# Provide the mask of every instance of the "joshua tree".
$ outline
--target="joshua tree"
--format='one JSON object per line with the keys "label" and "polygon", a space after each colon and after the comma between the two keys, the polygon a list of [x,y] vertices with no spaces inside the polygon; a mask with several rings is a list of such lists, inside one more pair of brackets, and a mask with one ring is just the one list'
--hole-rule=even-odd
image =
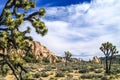
{"label": "joshua tree", "polygon": [[65,55],[66,60],[65,65],[67,65],[67,61],[69,61],[72,55],[68,50],[67,52],[66,50]]}
{"label": "joshua tree", "polygon": [[113,43],[107,42],[105,43],[103,43],[100,48],[100,50],[104,53],[106,60],[106,73],[109,74],[110,74],[111,67],[112,61],[112,59],[115,53],[116,55],[118,52],[115,45],[114,47],[112,44]]}
{"label": "joshua tree", "polygon": [[[0,66],[2,71],[4,71],[4,65],[6,65],[11,69],[17,80],[22,80],[22,71],[27,72],[22,65],[23,64],[22,61],[21,61],[17,58],[21,56],[15,55],[17,54],[17,50],[16,53],[13,55],[11,55],[11,50],[13,49],[18,50],[18,49],[26,51],[30,50],[28,49],[27,48],[27,44],[26,39],[28,40],[32,40],[32,37],[30,36],[25,35],[30,33],[30,27],[29,27],[24,31],[20,31],[20,26],[26,21],[30,22],[35,29],[37,33],[42,35],[43,36],[45,35],[48,30],[47,29],[44,23],[40,19],[40,17],[44,16],[45,12],[45,10],[44,8],[40,8],[38,11],[34,12],[30,12],[30,9],[36,7],[35,2],[35,0],[5,0],[6,2],[2,11],[0,15],[0,50],[3,50],[3,53],[0,54]],[[22,27],[24,27],[23,25]],[[25,50],[26,49],[28,50]],[[5,51],[6,50],[8,51]],[[17,74],[18,73],[20,74]]]}

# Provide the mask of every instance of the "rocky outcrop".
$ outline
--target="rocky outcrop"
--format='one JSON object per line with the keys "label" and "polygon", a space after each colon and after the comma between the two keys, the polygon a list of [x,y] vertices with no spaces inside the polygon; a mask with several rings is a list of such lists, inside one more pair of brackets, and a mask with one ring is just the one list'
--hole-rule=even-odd
{"label": "rocky outcrop", "polygon": [[31,50],[34,55],[35,55],[36,59],[41,59],[46,58],[51,62],[49,63],[53,63],[57,61],[57,59],[56,55],[52,52],[46,47],[41,44],[40,42],[34,41],[27,41],[29,45],[30,47],[31,45]]}
{"label": "rocky outcrop", "polygon": [[[27,42],[29,47],[30,47],[29,51],[32,51],[30,52],[36,56],[34,57],[38,60],[39,59],[47,58],[51,64],[52,63],[53,63],[57,61],[57,59],[56,55],[52,52],[46,47],[41,44],[40,42],[34,41],[30,41],[26,40],[26,42]],[[20,55],[24,55],[25,52],[22,50],[11,49],[10,52],[12,54],[16,53]],[[7,51],[5,48],[4,50],[0,50],[0,53],[5,53],[3,54],[7,53]]]}
{"label": "rocky outcrop", "polygon": [[101,63],[101,60],[96,56],[94,56],[92,61],[95,63]]}

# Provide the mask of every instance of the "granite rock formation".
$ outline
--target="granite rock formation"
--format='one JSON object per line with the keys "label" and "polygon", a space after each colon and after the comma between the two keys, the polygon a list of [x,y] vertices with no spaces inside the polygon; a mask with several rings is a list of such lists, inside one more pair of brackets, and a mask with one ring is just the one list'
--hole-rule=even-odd
{"label": "granite rock formation", "polygon": [[[35,57],[37,60],[40,59],[47,58],[48,59],[50,63],[52,63],[56,62],[58,58],[57,58],[55,54],[46,47],[39,42],[35,41],[30,41],[26,40],[26,41],[28,44],[28,45],[30,48],[31,53],[35,55]],[[16,53],[20,55],[24,55],[24,51],[20,50],[11,49],[10,53],[12,54]],[[7,53],[7,51],[5,48],[3,52],[3,50],[0,50],[0,53]]]}
{"label": "granite rock formation", "polygon": [[95,63],[101,63],[101,60],[96,56],[94,56],[92,61]]}

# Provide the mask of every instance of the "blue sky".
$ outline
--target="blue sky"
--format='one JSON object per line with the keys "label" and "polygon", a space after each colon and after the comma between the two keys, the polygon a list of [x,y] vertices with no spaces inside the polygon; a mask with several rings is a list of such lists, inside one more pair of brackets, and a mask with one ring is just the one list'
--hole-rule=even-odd
{"label": "blue sky", "polygon": [[[46,46],[57,55],[62,56],[64,56],[64,51],[70,51],[73,55],[77,55],[74,57],[79,57],[84,59],[87,60],[92,59],[93,56],[104,56],[102,52],[99,49],[102,43],[109,41],[110,42],[117,46],[117,49],[120,50],[120,36],[119,38],[120,32],[120,0],[94,0],[90,1],[70,0],[37,0],[37,8],[34,10],[38,10],[39,8],[44,7],[46,10],[46,14],[42,19],[42,21],[44,21],[49,30],[47,35],[43,37],[42,37],[34,32],[36,30],[34,30],[29,22],[25,22],[25,24],[20,25],[22,26],[21,29],[24,29],[25,26],[31,26],[32,30],[33,31],[29,34],[32,36],[33,36],[34,40],[39,41],[44,45]],[[1,4],[0,8],[2,6]],[[81,56],[76,56],[79,55]]]}
{"label": "blue sky", "polygon": [[69,5],[81,3],[88,2],[88,3],[92,1],[90,0],[37,0],[37,5],[40,6],[46,7],[50,7],[63,6],[69,6]]}

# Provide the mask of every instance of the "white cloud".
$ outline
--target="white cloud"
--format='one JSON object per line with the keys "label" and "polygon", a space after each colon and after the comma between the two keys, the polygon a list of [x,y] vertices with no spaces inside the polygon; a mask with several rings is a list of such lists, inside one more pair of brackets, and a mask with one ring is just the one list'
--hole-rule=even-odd
{"label": "white cloud", "polygon": [[[86,59],[91,58],[94,56],[103,56],[103,54],[99,49],[99,48],[101,45],[101,43],[109,41],[116,45],[119,50],[120,50],[120,46],[119,48],[120,42],[120,36],[119,38],[120,32],[120,10],[119,12],[120,6],[120,1],[118,0],[94,0],[90,3],[86,3],[74,5],[63,7],[48,7],[47,10],[46,17],[43,19],[46,24],[47,28],[48,26],[49,31],[47,35],[43,37],[36,35],[33,31],[31,34],[34,38],[35,40],[39,41],[43,44],[45,45],[57,55],[64,55],[64,51],[68,51],[67,50],[71,51],[73,55],[82,55],[79,57]],[[86,57],[83,55],[87,55]]]}

